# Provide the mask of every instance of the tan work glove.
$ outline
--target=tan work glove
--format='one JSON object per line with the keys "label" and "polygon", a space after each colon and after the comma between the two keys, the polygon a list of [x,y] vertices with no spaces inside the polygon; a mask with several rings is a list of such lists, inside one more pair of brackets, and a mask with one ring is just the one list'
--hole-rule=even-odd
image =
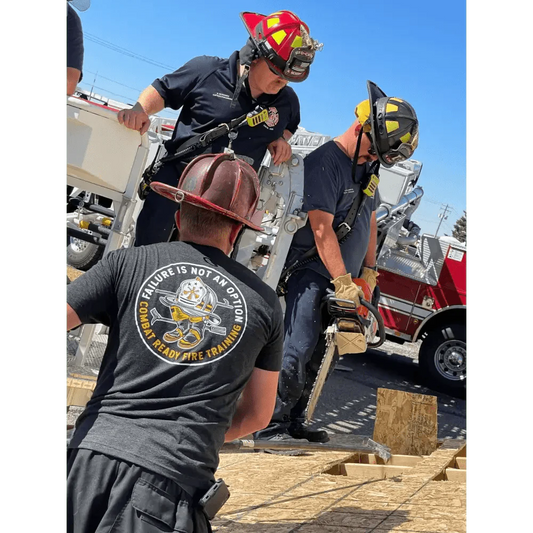
{"label": "tan work glove", "polygon": [[[350,300],[354,302],[356,307],[360,307],[360,298],[364,297],[364,294],[361,288],[352,281],[351,273],[348,273],[331,280],[335,288],[335,297],[341,299]],[[339,305],[347,306],[348,305],[340,303]]]}
{"label": "tan work glove", "polygon": [[377,283],[377,278],[380,274],[378,272],[372,269],[365,267],[363,267],[363,269],[361,277],[368,285],[372,294],[373,293]]}

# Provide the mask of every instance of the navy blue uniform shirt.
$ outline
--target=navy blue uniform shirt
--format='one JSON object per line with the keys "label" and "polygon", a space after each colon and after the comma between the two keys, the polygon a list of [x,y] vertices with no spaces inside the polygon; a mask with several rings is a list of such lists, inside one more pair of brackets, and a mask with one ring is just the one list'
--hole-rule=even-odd
{"label": "navy blue uniform shirt", "polygon": [[[257,171],[266,152],[268,144],[282,136],[285,128],[294,134],[300,122],[300,109],[298,99],[293,89],[287,86],[275,95],[262,94],[257,100],[252,98],[247,85],[243,86],[234,108],[230,107],[238,76],[238,66],[239,52],[235,51],[228,59],[205,56],[196,57],[174,72],[154,81],[152,85],[164,100],[165,106],[177,110],[181,110],[172,139],[165,143],[166,150],[173,154],[179,146],[194,135],[202,133],[251,111],[259,104],[268,109],[269,117],[267,121],[252,128],[246,125],[238,129],[238,136],[233,142],[232,147],[236,154],[241,154],[253,159],[253,167]],[[224,135],[216,140],[203,153],[222,153],[229,142],[228,136]],[[184,160],[189,160],[203,152],[199,151]]]}
{"label": "navy blue uniform shirt", "polygon": [[[314,210],[320,210],[334,215],[333,226],[334,230],[344,221],[360,189],[361,181],[368,169],[368,164],[357,166],[355,182],[352,178],[352,160],[331,140],[310,153],[304,160],[304,195],[303,210],[307,212]],[[370,220],[372,212],[376,210],[380,203],[378,191],[375,196],[366,200],[363,210],[349,237],[341,246],[341,252],[347,271],[354,277],[358,277],[367,249],[370,236]],[[287,266],[316,245],[309,220],[306,225],[295,234],[288,255]],[[319,257],[305,266],[331,279],[330,274]]]}

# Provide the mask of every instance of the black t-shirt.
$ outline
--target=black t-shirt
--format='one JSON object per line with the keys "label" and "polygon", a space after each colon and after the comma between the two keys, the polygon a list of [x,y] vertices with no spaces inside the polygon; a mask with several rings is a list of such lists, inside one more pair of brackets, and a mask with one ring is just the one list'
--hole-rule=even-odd
{"label": "black t-shirt", "polygon": [[179,242],[172,242],[115,251],[107,255],[94,267],[69,285],[67,301],[84,323],[102,323],[110,327],[108,342],[93,395],[79,419],[70,447],[91,449],[136,464],[180,482],[202,489],[209,487],[218,464],[218,454],[235,411],[237,400],[254,368],[278,372],[281,365],[283,334],[281,307],[275,293],[252,272],[214,248]]}
{"label": "black t-shirt", "polygon": [[[293,89],[287,86],[275,95],[262,94],[257,100],[252,98],[247,86],[243,86],[235,106],[230,107],[238,77],[238,66],[239,52],[235,51],[228,59],[205,56],[196,57],[174,72],[155,80],[152,84],[164,100],[165,106],[177,110],[182,108],[171,140],[165,142],[165,147],[169,153],[174,153],[179,146],[194,135],[205,132],[221,124],[226,123],[253,110],[258,104],[268,109],[269,120],[254,127],[245,125],[237,130],[238,134],[232,145],[233,151],[253,159],[253,167],[258,170],[269,143],[281,137],[285,128],[293,133],[297,130],[300,120],[300,109],[298,99]],[[229,138],[225,135],[216,140],[203,152],[210,153],[221,153],[228,146]],[[186,156],[189,161],[194,156]]]}
{"label": "black t-shirt", "polygon": [[[336,229],[345,219],[360,189],[361,180],[368,170],[368,164],[357,165],[355,183],[352,177],[352,160],[331,140],[310,153],[305,159],[304,170],[304,190],[303,211],[308,212],[316,209],[334,215],[333,228]],[[367,199],[358,220],[346,241],[341,244],[341,252],[347,271],[354,277],[358,277],[367,249],[370,236],[370,220],[372,212],[378,208],[380,203],[379,192],[376,192],[375,197]],[[316,245],[309,220],[304,227],[297,231],[292,241],[287,260],[287,266]],[[304,266],[332,279],[320,257]]]}

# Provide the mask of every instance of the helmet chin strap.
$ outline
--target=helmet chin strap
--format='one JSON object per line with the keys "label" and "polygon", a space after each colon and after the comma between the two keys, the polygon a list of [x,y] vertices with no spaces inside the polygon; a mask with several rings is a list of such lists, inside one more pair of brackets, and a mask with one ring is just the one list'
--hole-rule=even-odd
{"label": "helmet chin strap", "polygon": [[257,50],[251,38],[249,38],[246,44],[239,52],[239,62],[238,69],[241,65],[245,67],[243,73],[238,77],[230,106],[231,108],[235,107],[239,96],[244,84],[245,80],[247,80],[249,73],[251,64],[259,55]]}
{"label": "helmet chin strap", "polygon": [[244,69],[243,74],[239,76],[237,80],[230,107],[234,108],[235,106],[243,86],[248,77],[250,69],[250,65],[244,65]]}
{"label": "helmet chin strap", "polygon": [[363,132],[363,128],[362,127],[360,128],[358,137],[354,157],[352,163],[352,178],[355,183],[356,176],[356,173],[357,163],[359,155],[362,136]]}
{"label": "helmet chin strap", "polygon": [[[354,157],[352,163],[352,178],[355,183],[356,180],[356,173],[357,163],[359,155],[362,137],[364,133],[363,130],[362,125],[359,131]],[[372,162],[370,167],[369,172],[370,173],[378,174],[380,165],[379,159]]]}

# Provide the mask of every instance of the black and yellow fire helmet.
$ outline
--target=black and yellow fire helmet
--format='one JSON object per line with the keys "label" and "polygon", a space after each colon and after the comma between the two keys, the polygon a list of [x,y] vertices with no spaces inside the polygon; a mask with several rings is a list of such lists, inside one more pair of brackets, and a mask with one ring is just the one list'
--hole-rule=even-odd
{"label": "black and yellow fire helmet", "polygon": [[411,157],[418,145],[418,119],[412,106],[405,100],[395,97],[389,97],[373,82],[367,80],[367,86],[369,98],[356,106],[355,113],[360,123],[363,127],[363,131],[370,134],[374,148],[381,164],[386,167],[391,167],[396,163],[407,159]]}

